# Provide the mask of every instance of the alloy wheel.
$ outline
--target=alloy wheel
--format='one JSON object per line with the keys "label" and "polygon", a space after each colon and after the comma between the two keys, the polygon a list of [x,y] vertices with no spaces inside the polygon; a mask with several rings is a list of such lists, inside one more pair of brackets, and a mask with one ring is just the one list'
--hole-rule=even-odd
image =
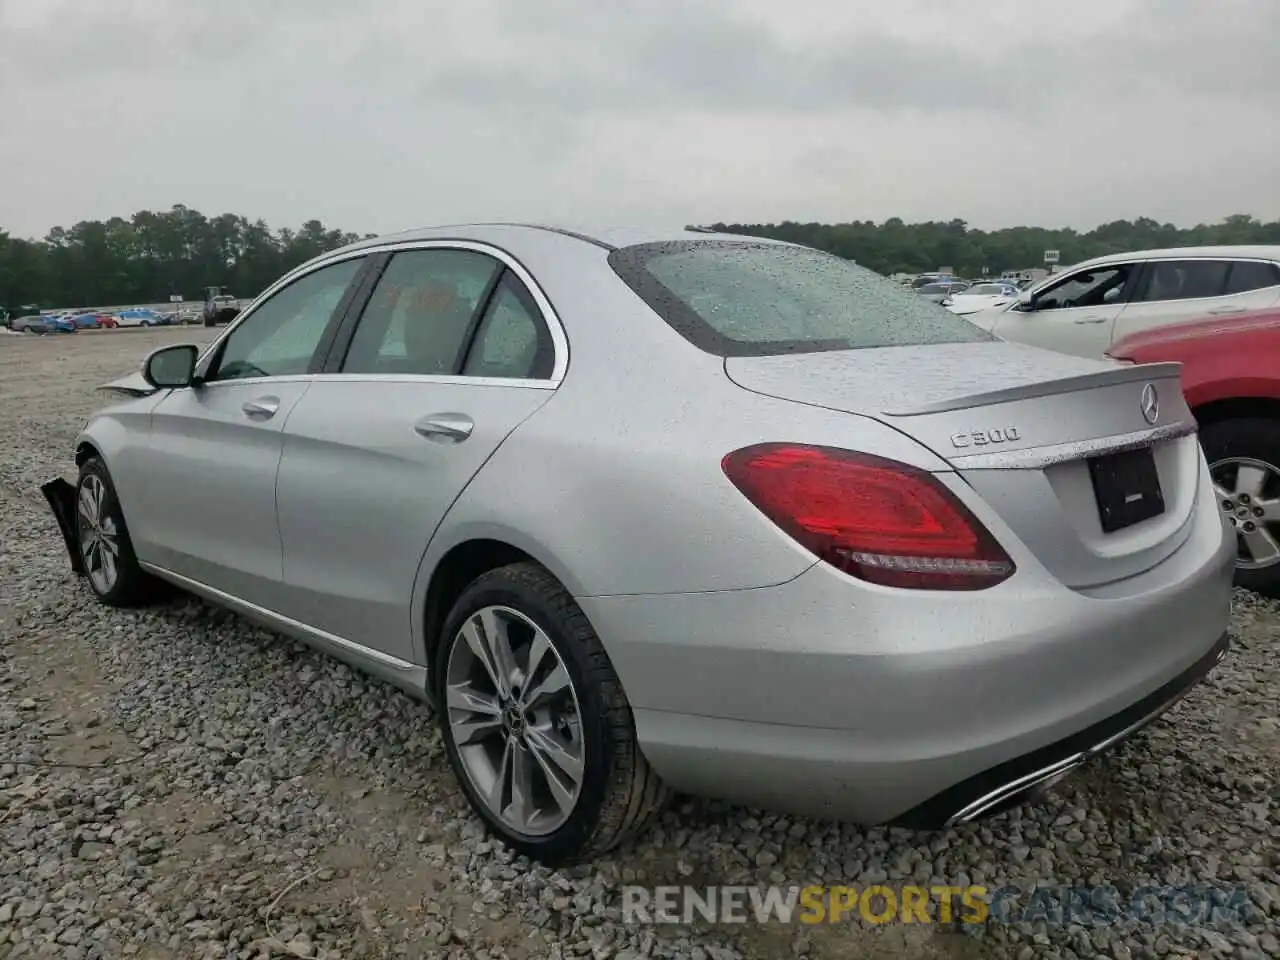
{"label": "alloy wheel", "polygon": [[1220,508],[1229,519],[1238,536],[1238,551],[1237,566],[1242,569],[1262,569],[1280,563],[1280,468],[1261,460],[1243,457],[1230,457],[1212,463],[1210,470]]}
{"label": "alloy wheel", "polygon": [[546,836],[563,826],[573,813],[582,789],[585,759],[581,709],[570,675],[547,634],[523,613],[506,606],[487,606],[468,617],[453,640],[446,668],[444,697],[450,731],[465,773],[485,808],[508,829],[523,836]]}
{"label": "alloy wheel", "polygon": [[84,477],[78,497],[78,505],[80,546],[86,570],[96,590],[100,593],[107,593],[115,586],[119,575],[119,544],[117,527],[114,519],[105,508],[106,486],[101,478],[91,473]]}

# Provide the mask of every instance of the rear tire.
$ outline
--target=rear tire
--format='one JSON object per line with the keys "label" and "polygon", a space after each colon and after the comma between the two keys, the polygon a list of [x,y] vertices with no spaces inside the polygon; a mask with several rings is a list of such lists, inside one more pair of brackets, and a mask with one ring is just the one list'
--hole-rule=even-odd
{"label": "rear tire", "polygon": [[99,600],[106,605],[116,607],[135,607],[156,599],[162,594],[161,583],[143,570],[137,561],[112,480],[104,462],[98,457],[91,457],[81,466],[76,491],[76,544],[84,564],[86,580]]}
{"label": "rear tire", "polygon": [[1264,418],[1242,418],[1211,423],[1200,429],[1200,438],[1219,496],[1219,506],[1232,520],[1239,539],[1240,557],[1236,570],[1235,581],[1237,585],[1272,598],[1280,598],[1280,547],[1271,551],[1271,544],[1280,544],[1280,420]]}
{"label": "rear tire", "polygon": [[[517,563],[485,573],[466,588],[446,618],[433,672],[439,717],[449,760],[469,801],[491,832],[516,852],[550,865],[587,858],[609,851],[645,826],[660,811],[671,794],[639,750],[632,713],[621,684],[592,626],[565,588],[544,569],[534,563]],[[510,669],[496,668],[495,649]]]}

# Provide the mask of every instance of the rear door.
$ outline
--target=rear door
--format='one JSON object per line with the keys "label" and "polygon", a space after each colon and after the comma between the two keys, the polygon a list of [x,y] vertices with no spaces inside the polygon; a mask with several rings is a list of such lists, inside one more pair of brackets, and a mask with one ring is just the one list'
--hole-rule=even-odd
{"label": "rear door", "polygon": [[1112,332],[1113,342],[1133,332],[1211,315],[1230,316],[1268,308],[1280,301],[1280,266],[1264,260],[1218,258],[1189,258],[1180,260],[1158,260],[1149,264],[1130,303],[1126,306]]}
{"label": "rear door", "polygon": [[1101,358],[1110,347],[1115,325],[1133,294],[1141,274],[1139,262],[1129,262],[1072,270],[1037,292],[1028,304],[1015,306],[997,315],[992,332],[1004,339],[1083,357]]}
{"label": "rear door", "polygon": [[269,609],[274,609],[282,574],[282,551],[276,519],[275,493],[283,424],[310,384],[310,378],[336,325],[365,258],[357,257],[322,266],[297,278],[265,299],[220,341],[203,372],[206,380],[198,386],[172,391],[152,409],[149,441],[138,472],[146,478],[146,497],[129,521],[140,559]]}
{"label": "rear door", "polygon": [[284,548],[285,613],[349,642],[407,661],[421,660],[413,647],[412,587],[424,551],[448,508],[505,438],[553,395],[558,367],[549,305],[520,267],[498,251],[474,244],[432,243],[395,250],[368,294],[365,305],[340,334],[325,368],[293,411],[286,428],[277,489],[278,515]]}

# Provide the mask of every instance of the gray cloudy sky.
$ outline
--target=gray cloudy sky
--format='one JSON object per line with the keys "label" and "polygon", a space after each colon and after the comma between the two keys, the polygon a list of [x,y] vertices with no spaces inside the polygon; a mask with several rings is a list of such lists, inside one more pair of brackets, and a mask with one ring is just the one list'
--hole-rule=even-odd
{"label": "gray cloudy sky", "polygon": [[361,233],[477,219],[652,223],[730,221],[964,218],[975,226],[1076,225],[1146,215],[1187,225],[1237,212],[1280,218],[1280,0],[967,0],[362,0],[0,0],[0,185],[0,230],[41,236],[53,225],[185,203],[208,214],[233,211],[283,227],[312,217]]}

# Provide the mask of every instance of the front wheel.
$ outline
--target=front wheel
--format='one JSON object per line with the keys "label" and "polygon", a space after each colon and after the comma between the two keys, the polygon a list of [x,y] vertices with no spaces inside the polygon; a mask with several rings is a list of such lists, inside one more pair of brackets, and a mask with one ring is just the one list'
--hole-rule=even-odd
{"label": "front wheel", "polygon": [[1280,420],[1261,418],[1244,418],[1208,424],[1200,430],[1200,437],[1209,465],[1219,505],[1237,533],[1238,544],[1236,584],[1267,596],[1280,599]]}
{"label": "front wheel", "polygon": [[469,800],[490,831],[517,852],[549,864],[586,858],[609,850],[643,827],[663,807],[669,792],[639,749],[630,705],[599,638],[569,593],[543,567],[521,562],[483,574],[464,591],[447,618],[435,668],[437,702],[449,760]]}
{"label": "front wheel", "polygon": [[93,456],[82,465],[77,486],[76,509],[76,542],[91,589],[102,602],[110,606],[123,607],[137,606],[158,595],[158,581],[142,570],[137,561],[112,480],[103,461]]}

